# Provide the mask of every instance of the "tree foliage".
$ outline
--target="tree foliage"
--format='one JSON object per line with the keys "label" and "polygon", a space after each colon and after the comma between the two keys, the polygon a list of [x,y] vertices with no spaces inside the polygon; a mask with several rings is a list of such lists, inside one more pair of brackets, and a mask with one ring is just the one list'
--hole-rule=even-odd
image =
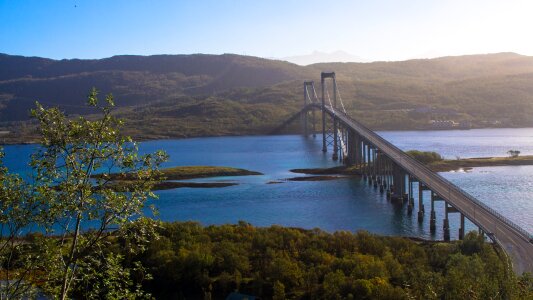
{"label": "tree foliage", "polygon": [[[505,258],[499,256],[494,245],[488,244],[475,232],[469,233],[464,240],[451,243],[416,242],[403,238],[377,236],[363,231],[354,234],[347,232],[326,233],[317,229],[307,230],[274,226],[267,228],[254,227],[244,222],[234,225],[211,226],[203,227],[196,223],[165,223],[159,228],[160,239],[150,244],[146,252],[137,257],[154,276],[154,280],[145,282],[142,287],[158,298],[203,298],[207,291],[215,298],[223,298],[235,290],[245,294],[278,299],[502,299],[523,299],[524,295],[533,296],[530,277],[526,276],[517,280],[507,267]],[[123,249],[115,248],[120,253]]]}
{"label": "tree foliage", "polygon": [[[67,299],[88,285],[99,287],[84,295],[98,294],[110,299],[117,299],[127,295],[134,286],[128,275],[133,270],[142,270],[139,266],[123,269],[121,263],[124,256],[110,256],[104,251],[114,239],[127,239],[131,243],[130,251],[140,250],[154,232],[154,222],[139,220],[134,226],[129,224],[142,216],[146,199],[156,197],[150,189],[161,177],[158,170],[161,163],[166,160],[166,153],[159,151],[153,154],[139,155],[136,144],[119,132],[123,122],[111,115],[114,104],[112,95],[106,96],[106,105],[99,105],[96,88],[88,95],[88,106],[100,109],[101,117],[92,121],[83,117],[69,118],[57,108],[46,109],[38,103],[32,114],[38,122],[41,146],[32,156],[30,165],[33,169],[32,180],[27,184],[15,176],[8,176],[0,168],[0,178],[3,185],[1,203],[7,214],[2,214],[2,224],[6,224],[8,238],[4,240],[8,243],[7,252],[0,249],[1,257],[8,255],[6,270],[30,270],[34,276],[10,276],[25,282],[40,282],[39,288],[56,298]],[[113,187],[109,179],[111,172],[126,174],[135,178],[119,190]],[[44,238],[36,239],[40,242],[26,243],[19,241],[24,230],[41,232]],[[20,254],[17,261],[21,266],[11,265],[9,260],[15,250]],[[32,263],[37,257],[42,263],[36,267]],[[18,249],[39,246],[22,253]]]}
{"label": "tree foliage", "polygon": [[414,150],[413,150],[406,151],[407,154],[420,162],[424,164],[429,164],[435,162],[441,161],[444,159],[443,158],[439,153],[435,152],[425,151]]}
{"label": "tree foliage", "polygon": [[510,150],[506,153],[508,153],[510,157],[515,158],[519,156],[521,152],[518,150]]}

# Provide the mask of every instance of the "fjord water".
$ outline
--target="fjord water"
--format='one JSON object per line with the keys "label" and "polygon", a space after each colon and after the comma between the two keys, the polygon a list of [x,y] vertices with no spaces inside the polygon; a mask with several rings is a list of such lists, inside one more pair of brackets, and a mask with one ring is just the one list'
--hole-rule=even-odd
{"label": "fjord water", "polygon": [[[278,225],[308,228],[317,227],[328,231],[345,230],[354,231],[362,229],[381,234],[424,237],[429,238],[442,238],[442,230],[437,230],[435,237],[429,233],[429,194],[426,195],[426,214],[423,225],[418,223],[415,214],[408,217],[405,206],[392,204],[378,191],[359,178],[346,178],[328,181],[310,181],[296,182],[283,179],[302,175],[289,172],[292,168],[323,168],[337,165],[330,158],[331,152],[321,153],[321,136],[307,138],[297,135],[280,136],[258,136],[199,138],[176,140],[163,140],[144,142],[140,147],[142,152],[152,152],[161,148],[169,153],[170,159],[165,166],[192,165],[228,166],[247,169],[264,173],[260,176],[224,177],[190,180],[197,182],[222,181],[235,182],[239,185],[222,188],[201,189],[185,188],[157,192],[160,198],[154,202],[159,210],[158,218],[166,221],[191,220],[207,224],[235,223],[241,220],[260,226]],[[380,132],[384,137],[404,150],[414,149],[436,151],[449,158],[459,157],[505,156],[508,149],[518,149],[524,154],[533,154],[533,129],[482,129],[465,131],[424,131]],[[476,168],[470,172],[451,172],[442,174],[447,178],[529,231],[533,231],[533,202],[530,197],[533,193],[533,166],[503,167]],[[27,162],[30,154],[37,146],[31,145],[6,146],[6,165],[13,171],[21,173],[28,172]],[[459,220],[458,216],[451,214],[450,219],[452,238],[456,237]],[[436,202],[438,229],[442,228],[443,202]],[[476,229],[472,224],[468,224],[468,229]]]}

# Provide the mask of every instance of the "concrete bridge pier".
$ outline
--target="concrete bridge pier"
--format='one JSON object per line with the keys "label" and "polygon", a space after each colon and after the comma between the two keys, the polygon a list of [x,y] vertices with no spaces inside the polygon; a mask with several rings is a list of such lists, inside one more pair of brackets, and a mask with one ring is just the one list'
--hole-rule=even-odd
{"label": "concrete bridge pier", "polygon": [[393,162],[389,159],[387,159],[387,163],[386,176],[387,180],[386,192],[387,200],[390,200],[391,198],[393,185],[393,181],[391,176],[392,172],[392,164]]}
{"label": "concrete bridge pier", "polygon": [[314,109],[312,109],[311,112],[311,123],[313,126],[313,137],[316,138],[316,118],[315,114],[316,114]]}
{"label": "concrete bridge pier", "polygon": [[367,175],[370,176],[371,171],[370,167],[371,163],[371,157],[370,153],[371,153],[370,145],[368,143],[366,146],[366,156],[367,160],[366,169]]}
{"label": "concrete bridge pier", "polygon": [[418,207],[418,222],[421,223],[423,222],[425,210],[423,202],[423,185],[420,181],[418,184],[419,191],[418,198],[419,202]]}
{"label": "concrete bridge pier", "polygon": [[408,204],[410,195],[409,192],[409,175],[405,172],[402,169],[402,175],[403,191],[402,195],[403,195],[402,199],[404,203],[407,202]]}
{"label": "concrete bridge pier", "polygon": [[445,241],[450,241],[450,230],[448,214],[449,210],[448,204],[445,201],[445,217],[443,222],[444,240]]}
{"label": "concrete bridge pier", "polygon": [[378,156],[378,151],[380,151],[376,148],[374,148],[373,151],[373,169],[374,179],[373,186],[376,190],[378,188],[379,182],[379,168],[378,163],[379,163],[377,158]]}
{"label": "concrete bridge pier", "polygon": [[321,94],[321,98],[322,126],[322,139],[323,137],[322,143],[323,145],[322,150],[325,154],[327,151],[327,143],[326,138],[327,140],[326,131],[326,120],[325,99],[325,91],[324,86],[325,88],[325,83],[324,79],[325,79],[324,73],[322,73],[321,76],[321,85],[322,89]]}
{"label": "concrete bridge pier", "polygon": [[363,176],[363,180],[367,181],[366,170],[366,151],[365,149],[366,145],[364,141],[364,140],[361,139],[360,143],[360,147],[359,151],[361,159],[360,167],[360,171]]}
{"label": "concrete bridge pier", "polygon": [[360,137],[357,133],[356,135],[356,149],[355,147],[356,153],[356,162],[357,166],[361,172],[362,166],[362,142]]}
{"label": "concrete bridge pier", "polygon": [[431,193],[431,204],[430,223],[430,231],[433,235],[436,231],[436,214],[434,209],[435,195],[433,191]]}
{"label": "concrete bridge pier", "polygon": [[339,157],[338,154],[339,150],[338,143],[338,121],[336,117],[333,117],[333,150],[332,159],[335,161],[337,161]]}
{"label": "concrete bridge pier", "polygon": [[406,175],[405,171],[398,166],[399,165],[394,164],[394,180],[393,178],[394,184],[394,189],[393,198],[399,202],[399,203],[403,203],[407,201],[406,192]]}
{"label": "concrete bridge pier", "polygon": [[459,236],[459,240],[463,240],[465,235],[465,218],[464,214],[461,213],[460,216],[460,221]]}
{"label": "concrete bridge pier", "polygon": [[346,129],[348,141],[347,142],[347,156],[344,161],[345,165],[349,166],[352,165],[356,165],[357,163],[356,155],[357,151],[355,150],[357,145],[354,131],[349,129]]}
{"label": "concrete bridge pier", "polygon": [[384,193],[385,189],[385,184],[386,186],[385,180],[386,182],[385,175],[385,168],[386,170],[385,163],[385,157],[381,151],[377,153],[379,154],[378,159],[380,178],[379,176],[379,189],[380,193]]}
{"label": "concrete bridge pier", "polygon": [[412,215],[412,213],[414,209],[414,201],[413,184],[415,180],[415,178],[409,175],[408,176],[408,192],[409,196],[408,205],[408,215]]}

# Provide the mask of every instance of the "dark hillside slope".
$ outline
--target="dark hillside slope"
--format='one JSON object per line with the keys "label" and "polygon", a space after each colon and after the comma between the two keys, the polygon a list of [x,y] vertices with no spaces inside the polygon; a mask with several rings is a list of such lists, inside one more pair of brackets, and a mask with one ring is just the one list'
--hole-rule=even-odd
{"label": "dark hillside slope", "polygon": [[335,71],[343,100],[349,112],[374,129],[415,129],[428,128],[430,120],[451,120],[458,122],[470,123],[475,127],[504,127],[533,126],[533,58],[512,53],[500,53],[390,62],[358,63],[325,63],[303,67],[280,61],[237,55],[200,55],[117,56],[98,60],[56,60],[0,55],[0,130],[18,130],[19,126],[8,121],[27,120],[28,111],[36,99],[47,105],[58,105],[69,114],[90,113],[84,105],[86,93],[94,86],[104,93],[113,92],[120,108],[118,113],[129,121],[128,131],[142,138],[266,133],[298,110],[302,103],[302,80],[315,80],[320,95],[320,71]]}
{"label": "dark hillside slope", "polygon": [[178,95],[195,95],[208,94],[229,89],[246,87],[251,88],[268,86],[289,80],[306,78],[307,71],[303,68],[289,63],[252,57],[228,54],[222,55],[197,55],[118,56],[97,60],[55,60],[4,55],[0,55],[0,120],[5,121],[26,119],[28,110],[37,99],[48,105],[59,105],[70,113],[88,113],[83,106],[86,93],[93,85],[105,93],[112,93],[121,100],[119,105],[128,106],[150,103]]}
{"label": "dark hillside slope", "polygon": [[361,63],[323,63],[310,65],[309,68],[320,70],[326,69],[335,70],[340,76],[357,80],[376,80],[391,79],[414,80],[426,82],[452,81],[491,76],[500,76],[533,72],[533,57],[525,56],[513,53],[499,53],[495,54],[477,55],[454,56],[431,59],[417,59],[404,61]]}
{"label": "dark hillside slope", "polygon": [[138,71],[162,74],[178,72],[186,76],[204,75],[211,77],[218,77],[223,75],[234,67],[238,68],[268,71],[272,71],[282,77],[296,74],[303,69],[296,65],[286,62],[232,54],[214,55],[203,54],[181,55],[155,55],[149,56],[123,55],[100,59],[72,59],[54,60],[45,58],[16,56],[0,54],[0,81],[25,77],[42,78],[55,77],[88,72],[109,71]]}

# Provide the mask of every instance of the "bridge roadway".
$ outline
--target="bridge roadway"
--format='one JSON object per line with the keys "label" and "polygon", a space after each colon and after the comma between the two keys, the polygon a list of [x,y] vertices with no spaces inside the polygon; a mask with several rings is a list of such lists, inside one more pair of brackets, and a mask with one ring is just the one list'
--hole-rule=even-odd
{"label": "bridge roadway", "polygon": [[[525,272],[533,272],[533,245],[530,234],[513,223],[453,184],[438,174],[432,171],[374,132],[337,109],[325,105],[324,110],[332,117],[336,117],[347,128],[352,129],[368,142],[381,150],[399,166],[412,176],[416,178],[447,202],[454,207],[473,223],[479,227],[494,241],[502,247],[511,259],[514,271],[518,274]],[[322,109],[320,104],[310,104],[303,110],[315,108]]]}

